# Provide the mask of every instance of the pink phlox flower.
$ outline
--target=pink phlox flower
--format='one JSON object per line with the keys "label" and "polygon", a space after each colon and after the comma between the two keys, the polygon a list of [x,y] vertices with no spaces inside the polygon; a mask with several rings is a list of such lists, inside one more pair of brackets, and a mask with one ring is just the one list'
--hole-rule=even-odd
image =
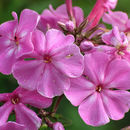
{"label": "pink phlox flower", "polygon": [[[28,104],[35,107],[40,109],[41,108],[46,108],[50,106],[52,102],[52,99],[44,97],[39,94],[35,91],[29,91],[24,89],[20,87],[19,87],[11,93],[6,93],[0,94],[0,102],[4,102],[4,103],[0,108],[0,128],[5,126],[2,125],[7,125],[8,128],[8,125],[6,124],[10,122],[7,122],[9,116],[13,110],[15,112],[16,118],[16,123],[14,123],[12,122],[16,127],[16,124],[17,123],[22,125],[26,128],[21,130],[38,130],[41,124],[41,119],[37,116],[35,112],[30,109],[25,105],[23,104]],[[21,127],[23,126],[19,126],[17,127]]]}
{"label": "pink phlox flower", "polygon": [[31,33],[35,28],[36,27],[38,22],[39,16],[36,12],[28,9],[24,9],[21,13],[20,18],[18,23],[18,20],[17,15],[14,11],[12,14],[14,18],[14,20],[6,22],[2,24],[1,23],[0,30],[0,72],[4,73],[5,74],[10,74],[12,71],[12,67],[14,64],[19,58],[20,57],[33,51],[33,45],[31,39]]}
{"label": "pink phlox flower", "polygon": [[[48,31],[47,30],[47,28],[51,28],[60,29],[59,25],[58,24],[59,22],[63,24],[65,27],[67,23],[67,27],[68,25],[68,21],[69,23],[70,19],[67,12],[66,5],[64,4],[60,6],[55,10],[53,8],[50,4],[49,9],[45,9],[41,15],[41,18],[39,22],[38,28],[44,32]],[[80,25],[80,24],[83,20],[84,16],[82,9],[78,7],[73,7],[73,13],[75,20],[76,23],[73,23],[73,27],[75,27],[76,24],[76,27]],[[72,27],[72,22],[71,25]]]}
{"label": "pink phlox flower", "polygon": [[122,59],[118,59],[110,60],[108,55],[106,53],[100,52],[95,52],[85,55],[84,60],[85,58],[85,67],[83,75],[79,78],[71,79],[71,86],[69,90],[65,91],[65,95],[70,102],[75,106],[79,106],[78,111],[81,117],[86,124],[94,126],[99,126],[107,124],[110,121],[109,118],[113,120],[118,120],[123,118],[126,111],[127,113],[129,109],[128,104],[130,97],[130,92],[129,92],[125,90],[130,90],[130,79],[129,81],[130,73],[130,65],[127,61]]}
{"label": "pink phlox flower", "polygon": [[83,61],[83,57],[78,46],[74,44],[74,38],[71,34],[66,36],[60,31],[55,29],[51,29],[47,31],[47,32],[45,36],[41,31],[37,30],[33,33],[32,38],[34,45],[35,55],[33,52],[29,57],[35,58],[32,60],[27,60],[19,61],[14,65],[13,72],[14,77],[15,77],[22,86],[28,89],[32,90],[36,89],[39,93],[47,97],[52,97],[62,95],[64,90],[67,90],[70,86],[70,82],[69,78],[74,78],[78,77],[82,74],[84,67]]}
{"label": "pink phlox flower", "polygon": [[112,51],[110,50],[114,56],[122,58],[125,58],[129,60],[130,58],[130,45],[128,41],[127,37],[124,32],[119,32],[119,30],[117,26],[114,26],[112,30],[103,34],[102,37],[103,42],[112,47],[113,47]]}
{"label": "pink phlox flower", "polygon": [[130,31],[130,19],[128,19],[128,17],[127,13],[120,11],[114,11],[114,12],[110,10],[108,10],[108,13],[105,13],[102,19],[103,19],[104,22],[112,25],[113,26],[117,26],[118,27],[120,31],[126,32]]}

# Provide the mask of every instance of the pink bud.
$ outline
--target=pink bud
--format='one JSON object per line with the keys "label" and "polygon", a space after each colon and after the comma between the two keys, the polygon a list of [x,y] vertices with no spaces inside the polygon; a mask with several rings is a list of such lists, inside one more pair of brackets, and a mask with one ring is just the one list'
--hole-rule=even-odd
{"label": "pink bud", "polygon": [[65,130],[63,125],[59,122],[57,122],[53,124],[53,130]]}
{"label": "pink bud", "polygon": [[74,30],[75,26],[73,22],[71,21],[67,21],[66,24],[66,29],[71,32]]}
{"label": "pink bud", "polygon": [[81,41],[80,47],[81,51],[85,52],[92,51],[94,47],[93,43],[90,41],[83,41],[82,43]]}

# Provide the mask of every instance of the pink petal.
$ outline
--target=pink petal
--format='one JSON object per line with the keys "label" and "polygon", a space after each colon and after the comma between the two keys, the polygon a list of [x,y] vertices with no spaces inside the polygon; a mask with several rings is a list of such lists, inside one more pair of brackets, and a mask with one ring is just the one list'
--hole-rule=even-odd
{"label": "pink petal", "polygon": [[12,68],[15,62],[16,62],[15,53],[15,49],[11,47],[8,47],[0,56],[0,72],[4,74],[11,74],[12,72]]}
{"label": "pink petal", "polygon": [[26,34],[33,31],[36,27],[38,23],[39,19],[39,17],[38,13],[32,10],[28,9],[25,9],[21,12],[20,17],[19,24],[17,32],[18,32],[19,35],[19,32],[21,36],[24,34]]}
{"label": "pink petal", "polygon": [[34,49],[32,41],[31,37],[32,39],[31,34],[27,34],[29,35],[25,35],[27,36],[25,37],[20,40],[19,41],[19,45],[17,47],[16,57],[18,58],[24,56],[22,55],[26,55],[32,53]]}
{"label": "pink petal", "polygon": [[97,85],[100,83],[100,84],[103,83],[104,78],[105,74],[105,72],[107,65],[109,61],[109,59],[108,55],[102,52],[95,52],[87,55],[85,55],[84,59],[85,57],[85,68],[84,73],[87,77],[88,75],[89,80],[92,81]]}
{"label": "pink petal", "polygon": [[91,95],[95,90],[95,87],[93,83],[89,82],[86,78],[82,76],[83,77],[72,79],[71,80],[71,88],[70,86],[69,90],[65,91],[64,93],[68,100],[75,106],[76,106],[80,105],[83,100],[87,97]]}
{"label": "pink petal", "polygon": [[43,96],[38,93],[36,92],[38,91],[29,91],[21,88],[22,90],[22,92],[20,92],[20,101],[25,104],[30,104],[30,105],[35,107],[38,108],[48,108],[52,103],[52,99],[51,98],[47,98]]}
{"label": "pink petal", "polygon": [[42,54],[45,49],[46,49],[46,45],[45,41],[46,41],[44,33],[40,32],[42,31],[36,30],[35,30],[32,35],[32,39],[35,51],[40,54]]}
{"label": "pink petal", "polygon": [[84,122],[89,125],[96,126],[100,126],[108,123],[109,121],[109,119],[106,112],[105,111],[102,101],[101,97],[99,93],[95,92],[94,94],[90,96],[85,100],[83,100],[85,101],[81,103],[78,110],[79,110],[79,113]]}
{"label": "pink petal", "polygon": [[39,84],[37,89],[40,94],[46,97],[47,97],[51,98],[55,96],[59,96],[63,94],[63,91],[68,89],[70,87],[70,83],[68,78],[62,73],[56,69],[53,65],[49,64],[51,65],[46,65],[46,68],[44,69],[44,73],[42,74],[40,79],[39,80]]}
{"label": "pink petal", "polygon": [[0,126],[4,124],[5,124],[5,123],[8,119],[9,116],[13,109],[13,104],[12,106],[11,102],[6,102],[5,104],[0,107]]}
{"label": "pink petal", "polygon": [[17,79],[19,84],[23,86],[22,87],[32,90],[36,89],[37,86],[39,81],[40,75],[42,74],[44,67],[44,65],[43,61],[34,60],[31,60],[27,61],[20,61],[15,64],[13,70],[13,74],[16,79]]}
{"label": "pink petal", "polygon": [[106,111],[106,112],[111,119],[116,120],[122,119],[124,117],[125,111],[126,113],[129,109],[127,105],[128,101],[130,98],[130,92],[119,90],[114,90],[116,91],[110,90],[105,90],[101,93],[104,106],[104,107]]}
{"label": "pink petal", "polygon": [[109,24],[112,24],[112,26],[118,26],[119,30],[121,31],[125,31],[127,28],[126,24],[128,20],[128,15],[126,13],[119,11],[114,12],[110,11],[109,11],[108,15],[106,12],[103,17],[103,21]]}
{"label": "pink petal", "polygon": [[7,101],[9,98],[9,93],[1,93],[0,96],[0,102],[5,101]]}
{"label": "pink petal", "polygon": [[55,29],[51,29],[47,31],[46,36],[46,48],[48,52],[48,50],[51,51],[51,55],[52,55],[58,51],[62,48],[64,48],[66,46],[73,44],[74,40],[74,37],[71,35],[66,36],[60,31]]}
{"label": "pink petal", "polygon": [[54,28],[58,28],[57,23],[57,17],[55,17],[55,15],[50,11],[51,10],[45,9],[41,15],[41,18],[38,24],[38,27],[41,31],[46,32],[48,27]]}
{"label": "pink petal", "polygon": [[4,23],[0,25],[0,35],[7,38],[7,40],[13,36],[16,30],[18,23],[17,22],[19,21],[15,20],[11,20],[13,21],[9,21]]}
{"label": "pink petal", "polygon": [[114,59],[116,60],[112,60],[108,66],[106,72],[106,76],[104,81],[104,85],[105,84],[107,85],[104,87],[108,88],[112,88],[125,89],[123,90],[127,89],[130,89],[130,79],[129,81],[130,73],[130,67],[129,63],[125,60],[121,59]]}
{"label": "pink petal", "polygon": [[107,45],[111,45],[116,46],[121,45],[122,41],[122,40],[119,30],[117,26],[114,26],[112,30],[103,34],[102,37],[103,43],[104,41]]}
{"label": "pink petal", "polygon": [[34,112],[30,109],[28,108],[24,105],[20,103],[16,105],[15,106],[15,110],[14,108],[16,115],[16,122],[22,124],[26,127],[26,130],[37,130],[41,125],[41,119],[37,116],[35,112]]}
{"label": "pink petal", "polygon": [[63,4],[57,8],[55,12],[57,15],[61,15],[59,16],[63,18],[68,18],[68,16],[66,6],[67,5]]}
{"label": "pink petal", "polygon": [[63,48],[53,56],[53,60],[52,62],[57,69],[58,69],[66,75],[66,76],[74,78],[74,77],[78,77],[83,73],[84,65],[83,60],[84,62],[84,58],[81,54],[79,49],[76,45],[72,44],[72,45],[67,46]]}
{"label": "pink petal", "polygon": [[25,130],[27,129],[23,126],[25,125],[17,124],[19,123],[8,121],[10,122],[8,122],[1,126],[0,127],[1,130]]}
{"label": "pink petal", "polygon": [[73,11],[76,22],[77,27],[78,26],[82,23],[80,22],[83,22],[84,16],[83,10],[81,8],[77,7],[73,7]]}

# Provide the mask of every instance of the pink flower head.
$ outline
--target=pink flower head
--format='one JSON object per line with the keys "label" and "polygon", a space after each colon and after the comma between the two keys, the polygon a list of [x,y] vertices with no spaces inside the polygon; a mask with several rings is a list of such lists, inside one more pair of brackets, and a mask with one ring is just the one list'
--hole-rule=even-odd
{"label": "pink flower head", "polygon": [[103,17],[103,21],[106,23],[113,25],[111,26],[116,26],[120,29],[118,30],[125,32],[130,30],[130,25],[129,27],[130,23],[130,19],[129,21],[128,16],[126,13],[119,11],[112,12],[110,9],[107,14],[106,12]]}
{"label": "pink flower head", "polygon": [[[16,90],[11,93],[8,93],[0,94],[0,100],[1,102],[5,102],[5,104],[0,107],[0,128],[3,127],[1,128],[5,127],[6,128],[11,127],[15,126],[22,127],[22,126],[17,125],[17,123],[23,125],[27,129],[19,129],[22,130],[38,130],[41,124],[41,119],[37,116],[35,112],[34,112],[28,108],[23,104],[28,104],[35,107],[40,108],[46,108],[50,106],[52,102],[52,99],[44,97],[39,94],[35,91],[29,91],[24,89],[20,87],[19,86]],[[14,109],[16,116],[16,123],[12,123],[12,124],[10,127],[9,123],[6,123],[10,114]]]}
{"label": "pink flower head", "polygon": [[85,55],[85,67],[83,75],[79,78],[71,79],[71,86],[69,90],[65,92],[65,94],[68,99],[75,106],[79,106],[78,110],[81,117],[87,125],[98,126],[103,125],[109,122],[109,118],[113,120],[118,120],[123,118],[125,113],[129,110],[128,105],[127,105],[130,98],[130,92],[126,91],[130,89],[130,79],[129,81],[130,73],[130,65],[126,60],[120,59],[115,59],[110,61],[109,56],[106,54],[102,52],[94,52],[96,53],[92,53]]}
{"label": "pink flower head", "polygon": [[[48,11],[48,9],[44,10],[42,14],[41,13],[41,18],[39,22],[38,28],[44,32],[48,31],[47,30],[47,28],[51,28],[60,29],[58,23],[58,22],[62,23],[66,26],[70,20],[70,19],[67,12],[66,6],[64,3],[63,5],[59,6],[55,11],[50,4],[49,9]],[[81,22],[82,22],[84,17],[82,9],[78,7],[74,7],[72,8],[73,10],[73,16],[75,20],[76,23],[72,23],[75,24],[72,26],[79,26]]]}
{"label": "pink flower head", "polygon": [[24,9],[21,13],[19,22],[18,24],[18,19],[16,14],[14,11],[12,14],[14,18],[14,20],[1,24],[0,29],[0,72],[4,73],[5,74],[10,74],[12,71],[12,67],[14,64],[18,59],[20,57],[33,51],[33,45],[31,41],[31,33],[35,28],[38,22],[38,14],[34,11],[28,9]]}
{"label": "pink flower head", "polygon": [[53,124],[53,130],[65,130],[63,125],[59,122],[57,122]]}
{"label": "pink flower head", "polygon": [[24,61],[19,61],[14,65],[13,74],[14,76],[22,86],[32,90],[37,89],[38,92],[43,95],[47,97],[52,97],[57,96],[63,94],[63,91],[68,89],[70,86],[70,82],[69,78],[74,78],[78,77],[82,74],[84,66],[83,63],[83,57],[80,52],[79,48],[74,43],[73,45],[74,40],[74,36],[70,35],[65,36],[61,31],[53,29],[49,29],[51,30],[48,30],[45,36],[44,35],[41,31],[37,30],[33,33],[32,38],[34,45],[36,53],[34,56],[34,54],[30,55],[31,58],[35,58],[32,60]]}
{"label": "pink flower head", "polygon": [[121,32],[120,34],[118,27],[114,26],[112,30],[103,34],[102,37],[103,42],[104,42],[108,45],[109,45],[113,47],[112,51],[110,50],[108,50],[112,52],[111,53],[117,57],[125,58],[130,60],[130,45],[129,45],[127,37],[124,33],[125,32]]}

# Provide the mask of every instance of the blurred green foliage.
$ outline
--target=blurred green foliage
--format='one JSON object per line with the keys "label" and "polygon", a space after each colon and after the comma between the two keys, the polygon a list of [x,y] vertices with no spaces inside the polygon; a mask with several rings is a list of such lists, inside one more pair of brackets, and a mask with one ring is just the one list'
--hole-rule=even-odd
{"label": "blurred green foliage", "polygon": [[[58,112],[63,115],[67,120],[67,118],[72,121],[71,125],[66,127],[67,130],[120,130],[120,129],[129,125],[130,125],[130,112],[125,115],[125,118],[119,121],[112,121],[108,124],[104,126],[98,127],[92,127],[87,125],[83,122],[79,116],[78,112],[78,108],[72,106],[66,98],[64,97],[59,107]],[[18,14],[18,16],[23,9],[26,8],[32,9],[40,13],[46,8],[48,8],[48,4],[52,4],[54,8],[55,8],[61,4],[64,3],[64,0],[0,0],[0,24],[5,21],[13,19],[12,18],[11,13],[12,11],[16,11]],[[6,92],[10,92],[14,90],[18,85],[16,80],[10,75],[11,76],[7,76],[0,74],[0,93]],[[80,6],[83,10],[86,17],[89,12],[90,12],[96,0],[73,0],[73,5]],[[127,12],[130,17],[130,7],[129,9],[130,4],[130,0],[119,0],[116,10],[119,10]],[[10,117],[10,119],[14,120],[14,117]]]}

